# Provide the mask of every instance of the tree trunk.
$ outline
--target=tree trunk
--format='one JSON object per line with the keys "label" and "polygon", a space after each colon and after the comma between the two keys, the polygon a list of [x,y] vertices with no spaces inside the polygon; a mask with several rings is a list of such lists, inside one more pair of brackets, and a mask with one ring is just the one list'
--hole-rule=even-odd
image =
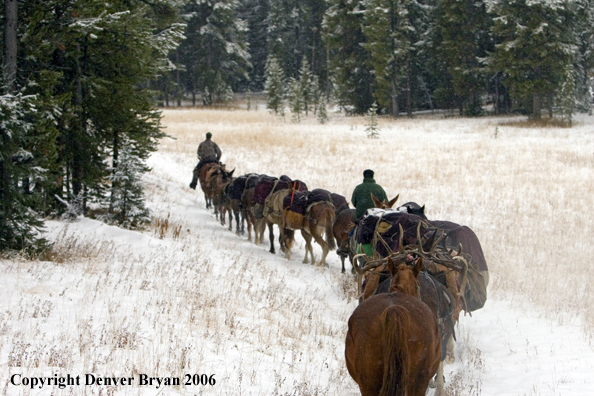
{"label": "tree trunk", "polygon": [[539,120],[541,119],[541,97],[539,92],[534,92],[533,96],[533,100],[532,107],[533,107],[532,111],[532,115],[534,119]]}
{"label": "tree trunk", "polygon": [[397,93],[396,84],[394,80],[393,79],[391,83],[392,89],[392,96],[391,94],[392,100],[392,114],[394,118],[397,118],[399,115],[398,98]]}
{"label": "tree trunk", "polygon": [[[113,148],[112,169],[112,173],[114,176],[117,171],[118,165],[120,143],[119,134],[117,131],[114,131],[113,136]],[[114,192],[116,187],[117,182],[112,181],[111,192],[109,212],[113,212],[113,205],[115,200],[115,196]]]}
{"label": "tree trunk", "polygon": [[17,23],[18,7],[17,0],[5,0],[4,13],[4,66],[4,82],[9,92],[14,92],[16,88],[17,60]]}

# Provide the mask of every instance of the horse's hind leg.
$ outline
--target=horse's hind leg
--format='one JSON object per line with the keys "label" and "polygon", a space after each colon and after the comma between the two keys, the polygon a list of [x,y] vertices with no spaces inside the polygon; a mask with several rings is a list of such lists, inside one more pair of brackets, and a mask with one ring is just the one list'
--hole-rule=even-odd
{"label": "horse's hind leg", "polygon": [[453,334],[450,334],[447,343],[446,361],[449,365],[455,361],[454,346],[454,339]]}
{"label": "horse's hind leg", "polygon": [[[327,242],[326,242],[322,236],[318,231],[318,229],[314,229],[316,230],[313,230],[312,235],[315,240],[322,248],[322,255],[320,261],[317,265],[321,266],[323,265],[327,267],[328,265],[325,261],[329,251]],[[313,247],[312,250],[312,264],[314,263],[313,258]]]}
{"label": "horse's hind leg", "polygon": [[308,233],[304,230],[302,230],[301,233],[306,243],[305,250],[305,254],[303,262],[305,264],[309,263],[308,256],[308,252],[311,256],[311,263],[313,264],[315,263],[314,258],[312,243],[311,244],[312,239],[312,235]]}
{"label": "horse's hind leg", "polygon": [[267,222],[267,224],[269,232],[270,248],[269,252],[275,254],[274,239],[274,232],[273,228],[274,224],[270,222]]}

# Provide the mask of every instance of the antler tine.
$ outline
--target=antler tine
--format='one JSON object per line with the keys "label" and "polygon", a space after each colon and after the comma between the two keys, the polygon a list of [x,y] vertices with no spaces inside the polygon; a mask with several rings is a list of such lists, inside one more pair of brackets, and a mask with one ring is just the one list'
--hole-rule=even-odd
{"label": "antler tine", "polygon": [[417,239],[418,247],[420,251],[420,254],[424,255],[428,253],[424,251],[420,234],[420,230],[422,222],[420,221],[418,222],[417,231]]}
{"label": "antler tine", "polygon": [[377,236],[387,250],[388,251],[388,255],[393,255],[394,253],[381,234],[378,233],[380,232],[376,232]]}
{"label": "antler tine", "polygon": [[388,262],[388,258],[383,258],[379,260],[374,260],[367,263],[361,270],[361,274],[363,274],[368,271],[372,269],[376,268],[385,264]]}
{"label": "antler tine", "polygon": [[402,224],[399,224],[399,243],[398,252],[400,252],[404,250],[403,245],[404,237],[404,233],[403,229]]}
{"label": "antler tine", "polygon": [[[442,231],[438,237],[439,238],[435,239],[431,248],[430,252],[434,252],[438,245],[445,236],[445,233]],[[436,229],[435,234],[437,231]]]}

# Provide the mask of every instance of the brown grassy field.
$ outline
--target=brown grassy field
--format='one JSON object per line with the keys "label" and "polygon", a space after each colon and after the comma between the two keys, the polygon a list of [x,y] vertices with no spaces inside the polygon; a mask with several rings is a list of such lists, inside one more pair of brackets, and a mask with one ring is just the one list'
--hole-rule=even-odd
{"label": "brown grassy field", "polygon": [[527,310],[542,308],[545,316],[563,323],[578,321],[591,341],[594,334],[594,293],[589,280],[594,277],[594,267],[590,263],[594,253],[594,198],[594,119],[587,116],[579,117],[573,128],[564,128],[552,123],[533,123],[521,118],[490,117],[475,119],[424,117],[409,119],[380,118],[380,135],[378,139],[366,139],[364,118],[333,115],[329,123],[320,126],[312,116],[297,125],[263,111],[229,110],[166,110],[163,121],[167,132],[178,140],[164,140],[159,151],[179,153],[179,159],[188,167],[195,162],[195,149],[208,130],[223,150],[223,160],[238,174],[256,172],[279,176],[285,174],[304,181],[312,188],[323,188],[349,196],[361,179],[362,170],[371,167],[390,197],[400,194],[399,203],[414,201],[424,205],[429,218],[450,220],[469,226],[479,235],[491,273],[490,295],[507,300]]}

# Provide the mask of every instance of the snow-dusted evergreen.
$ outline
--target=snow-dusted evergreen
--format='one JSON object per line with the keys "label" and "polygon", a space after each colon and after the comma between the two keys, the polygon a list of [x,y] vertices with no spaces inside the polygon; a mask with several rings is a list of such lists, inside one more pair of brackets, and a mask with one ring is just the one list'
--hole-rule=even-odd
{"label": "snow-dusted evergreen", "polygon": [[[33,154],[24,148],[33,125],[29,120],[35,113],[31,97],[24,97],[21,93],[13,94],[6,93],[0,97],[0,251],[9,250],[23,250],[34,251],[45,246],[45,240],[40,238],[39,231],[42,225],[36,213],[32,210],[34,195],[27,191],[28,181],[34,173],[33,164]],[[42,168],[37,172],[44,172]]]}
{"label": "snow-dusted evergreen", "polygon": [[134,152],[135,148],[131,142],[125,140],[122,145],[118,162],[116,167],[111,170],[111,174],[108,178],[111,183],[110,207],[109,214],[103,217],[107,221],[129,229],[138,229],[150,221],[150,213],[145,203],[143,189],[142,176],[148,169],[146,165],[142,162]]}
{"label": "snow-dusted evergreen", "polygon": [[266,108],[279,115],[284,116],[284,104],[286,92],[286,80],[284,71],[277,59],[273,56],[269,56],[266,66],[266,72],[265,91],[267,99],[266,100]]}

